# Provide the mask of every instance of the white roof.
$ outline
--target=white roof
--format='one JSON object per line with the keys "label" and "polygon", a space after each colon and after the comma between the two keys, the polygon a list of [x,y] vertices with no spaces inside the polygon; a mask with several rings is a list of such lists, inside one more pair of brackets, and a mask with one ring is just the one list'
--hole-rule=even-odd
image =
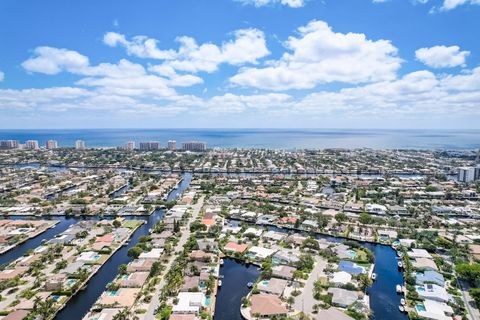
{"label": "white roof", "polygon": [[173,313],[198,313],[202,305],[204,305],[205,297],[204,293],[200,292],[182,292],[178,294],[178,304],[174,305],[172,309]]}
{"label": "white roof", "polygon": [[262,247],[254,246],[249,249],[249,252],[251,252],[255,254],[257,256],[264,259],[265,258],[269,257],[269,256],[274,254],[275,252],[274,250]]}
{"label": "white roof", "polygon": [[144,252],[140,254],[139,259],[159,259],[163,252],[163,249],[161,248],[155,248],[148,252]]}
{"label": "white roof", "polygon": [[340,272],[336,272],[333,274],[333,278],[331,280],[332,283],[344,284],[348,283],[352,280],[352,276],[348,272],[342,271],[338,271]]}

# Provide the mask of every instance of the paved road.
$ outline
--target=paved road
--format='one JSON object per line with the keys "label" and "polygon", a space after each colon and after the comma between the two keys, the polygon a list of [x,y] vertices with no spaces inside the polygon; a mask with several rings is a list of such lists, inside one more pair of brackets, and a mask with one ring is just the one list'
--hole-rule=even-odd
{"label": "paved road", "polygon": [[314,282],[318,280],[327,265],[327,261],[321,257],[315,256],[316,263],[313,270],[310,274],[306,282],[301,294],[295,298],[295,301],[292,307],[296,310],[302,311],[306,313],[312,313],[314,305],[318,303],[318,301],[314,299],[313,295],[314,289]]}
{"label": "paved road", "polygon": [[[182,232],[181,236],[175,250],[171,255],[164,269],[166,274],[171,267],[176,257],[178,252],[182,251],[185,244],[190,236],[190,230],[189,226],[198,216],[203,205],[204,199],[203,195],[193,207],[193,211],[192,215],[189,219],[186,224],[186,230]],[[159,298],[160,298],[160,294],[165,284],[165,277],[162,276],[162,278],[158,285],[155,288],[155,292],[147,309],[147,312],[139,318],[146,320],[151,320],[155,319],[154,314],[160,303]]]}
{"label": "paved road", "polygon": [[468,291],[470,287],[468,284],[461,280],[457,280],[460,285],[460,289],[462,293],[463,299],[465,303],[468,312],[470,316],[469,319],[474,320],[480,320],[480,313],[478,309],[476,307],[475,303],[473,299],[468,292]]}

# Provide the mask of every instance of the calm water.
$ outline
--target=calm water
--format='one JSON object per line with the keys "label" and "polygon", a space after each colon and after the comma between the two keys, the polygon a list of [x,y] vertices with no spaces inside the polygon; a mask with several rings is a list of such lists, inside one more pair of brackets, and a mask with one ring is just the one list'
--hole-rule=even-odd
{"label": "calm water", "polygon": [[42,147],[48,139],[56,139],[61,147],[73,147],[76,139],[83,139],[89,147],[111,147],[122,146],[128,141],[138,141],[155,140],[160,141],[162,146],[166,146],[166,142],[172,139],[177,141],[177,146],[181,147],[181,142],[192,140],[206,141],[209,147],[236,148],[273,148],[284,149],[307,148],[361,148],[388,149],[392,148],[437,149],[473,149],[480,148],[480,130],[424,130],[420,129],[412,130],[362,129],[84,129],[50,130],[0,130],[0,139],[15,139],[23,142],[30,139],[38,140]]}
{"label": "calm water", "polygon": [[246,296],[251,289],[246,286],[250,282],[255,282],[260,275],[260,272],[255,265],[245,265],[233,259],[224,259],[224,264],[220,270],[220,274],[224,276],[222,280],[222,285],[217,294],[214,319],[217,320],[241,320],[243,319],[240,312],[241,301],[242,297]]}
{"label": "calm water", "polygon": [[[372,287],[367,290],[370,296],[370,303],[376,319],[406,320],[407,316],[398,312],[398,306],[400,302],[400,296],[395,293],[395,285],[403,282],[402,273],[398,271],[395,251],[388,246],[364,243],[362,244],[372,250],[375,255],[375,271],[377,278]],[[129,244],[116,252],[101,268],[89,282],[85,290],[81,291],[69,301],[64,309],[56,315],[56,319],[62,320],[81,319],[88,311],[105,289],[106,285],[114,279],[117,274],[118,266],[123,263],[127,263],[131,261],[127,254],[128,249],[135,244],[140,236],[147,234],[149,229],[163,217],[164,211],[160,210],[148,217],[143,217],[147,223],[143,225],[134,233]],[[222,288],[218,291],[215,315],[215,320],[232,319],[241,319],[240,310],[241,298],[247,295],[249,290],[247,286],[247,282],[254,282],[260,274],[256,266],[248,266],[231,259],[225,259],[225,263],[220,272],[224,276]],[[73,218],[67,218],[59,217],[60,223],[54,228],[50,229],[43,234],[0,256],[0,263],[7,263],[21,256],[29,249],[33,249],[39,245],[43,239],[49,239],[68,228],[72,224],[82,219],[77,217]],[[193,175],[186,173],[182,182],[177,190],[173,190],[169,195],[168,200],[173,200],[187,188]],[[318,238],[323,238],[335,242],[340,242],[344,239],[327,236],[317,235]],[[287,233],[287,230],[269,226],[269,229]],[[140,216],[134,219],[142,219]]]}

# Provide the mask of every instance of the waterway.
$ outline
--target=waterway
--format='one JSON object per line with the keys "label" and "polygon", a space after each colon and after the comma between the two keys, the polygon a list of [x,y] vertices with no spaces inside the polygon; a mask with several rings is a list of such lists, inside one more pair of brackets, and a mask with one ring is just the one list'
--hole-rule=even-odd
{"label": "waterway", "polygon": [[[81,319],[88,311],[104,290],[106,285],[113,280],[118,272],[118,265],[132,261],[127,255],[129,248],[135,245],[140,236],[148,234],[149,230],[164,216],[164,210],[157,210],[149,217],[130,217],[130,219],[143,219],[147,222],[135,231],[131,239],[130,243],[117,251],[90,280],[85,290],[81,291],[69,301],[63,310],[57,314],[56,319],[62,320]],[[395,286],[403,281],[402,274],[397,268],[397,261],[395,252],[390,246],[359,242],[375,254],[375,272],[378,278],[368,290],[371,308],[374,313],[374,319],[404,320],[408,317],[397,310],[400,302],[400,296],[395,293]],[[247,282],[254,282],[258,277],[260,273],[256,266],[245,265],[232,259],[225,259],[225,263],[220,272],[224,276],[222,288],[218,291],[215,314],[215,320],[230,319],[242,319],[240,313],[241,298],[247,295],[249,290],[247,286]],[[86,217],[51,217],[61,222],[53,228],[0,256],[0,264],[8,263],[25,254],[29,249],[33,249],[40,245],[43,239],[48,240],[65,230],[71,225],[82,219],[93,219]],[[185,173],[182,180],[177,189],[172,190],[166,200],[175,200],[189,185],[192,177],[191,173]],[[336,242],[344,241],[344,239],[317,234],[317,237]],[[288,230],[274,227],[268,228],[282,232],[288,232]]]}
{"label": "waterway", "polygon": [[240,311],[242,297],[246,296],[251,289],[246,286],[250,282],[254,283],[260,275],[260,272],[255,265],[248,264],[248,265],[242,263],[236,260],[226,258],[224,260],[224,264],[220,269],[220,274],[224,277],[222,280],[222,286],[217,293],[214,320],[243,320]]}

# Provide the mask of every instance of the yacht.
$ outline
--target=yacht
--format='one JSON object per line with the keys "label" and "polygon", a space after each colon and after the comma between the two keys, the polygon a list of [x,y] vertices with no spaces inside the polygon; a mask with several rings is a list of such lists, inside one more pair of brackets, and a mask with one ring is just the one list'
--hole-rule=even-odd
{"label": "yacht", "polygon": [[377,274],[376,273],[372,273],[371,278],[373,280],[375,280],[377,278]]}

